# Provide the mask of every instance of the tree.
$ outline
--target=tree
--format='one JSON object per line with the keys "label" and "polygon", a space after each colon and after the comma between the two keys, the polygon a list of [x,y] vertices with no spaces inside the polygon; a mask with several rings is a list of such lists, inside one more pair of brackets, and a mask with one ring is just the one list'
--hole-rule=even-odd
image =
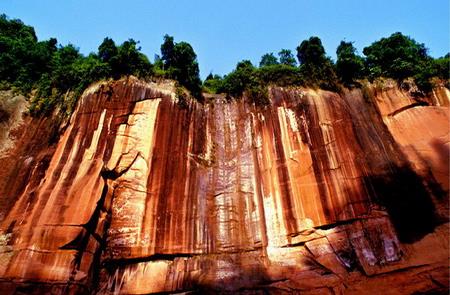
{"label": "tree", "polygon": [[221,87],[223,82],[223,78],[220,76],[219,75],[210,73],[206,78],[203,84],[203,87],[207,92],[212,93],[218,93],[218,91]]}
{"label": "tree", "polygon": [[[4,15],[0,15],[0,82],[4,85],[15,86],[25,94],[29,94],[30,90],[36,90],[36,94],[31,101],[30,112],[35,115],[48,114],[57,104],[61,111],[70,110],[77,98],[90,83],[111,76],[117,78],[123,75],[129,75],[146,76],[152,73],[152,67],[146,56],[141,53],[136,41],[130,39],[124,42],[121,46],[117,47],[112,39],[106,37],[99,46],[98,54],[91,54],[87,57],[80,54],[78,48],[71,44],[63,46],[58,46],[55,37],[45,41],[38,41],[34,29],[18,20],[10,20]],[[71,94],[65,99],[60,99],[66,93]]]}
{"label": "tree", "polygon": [[297,64],[294,56],[291,50],[287,49],[282,49],[278,54],[280,62],[280,64],[282,64],[295,67]]}
{"label": "tree", "polygon": [[298,67],[293,67],[292,65],[280,64],[276,64],[278,65],[273,65],[260,68],[256,71],[256,77],[262,84],[267,85],[271,84],[279,86],[283,86],[304,85],[303,80]]}
{"label": "tree", "polygon": [[0,34],[3,36],[7,36],[11,38],[20,39],[29,38],[36,43],[38,41],[33,27],[26,25],[19,19],[14,19],[10,20],[5,14],[0,14]]}
{"label": "tree", "polygon": [[118,49],[118,54],[114,57],[117,59],[111,59],[113,74],[117,77],[120,75],[128,75],[133,74],[139,76],[145,76],[151,74],[151,69],[152,67],[148,59],[145,55],[140,52],[141,48],[136,45],[139,43],[132,39],[129,39],[121,44]]}
{"label": "tree", "polygon": [[383,38],[373,43],[369,46],[364,48],[363,52],[366,57],[366,67],[369,71],[370,78],[382,77],[386,77],[395,79],[399,81],[409,77],[412,77],[419,73],[421,70],[430,59],[424,44],[421,44],[397,31],[388,38]]}
{"label": "tree", "polygon": [[438,78],[449,80],[450,78],[450,53],[447,53],[445,56],[438,58],[434,60],[434,73]]}
{"label": "tree", "polygon": [[245,90],[251,86],[251,84],[256,84],[256,80],[254,76],[255,68],[252,63],[248,60],[243,60],[237,64],[235,70],[229,74],[224,77],[223,83],[218,92],[223,92],[228,94],[234,97],[238,97],[242,95]]}
{"label": "tree", "polygon": [[51,74],[52,86],[57,88],[64,92],[71,89],[74,83],[74,77],[73,73],[72,66],[77,60],[78,58],[82,58],[78,48],[71,44],[65,46],[61,46],[53,56],[51,63],[52,70]]}
{"label": "tree", "polygon": [[164,69],[164,61],[162,60],[160,55],[156,54],[154,56],[153,72],[152,70],[154,76],[157,77],[165,77],[167,74],[165,70]]}
{"label": "tree", "polygon": [[277,57],[275,57],[273,53],[265,53],[261,58],[261,62],[260,60],[259,66],[262,67],[267,66],[274,65],[278,64],[278,60]]}
{"label": "tree", "polygon": [[25,25],[22,21],[15,19],[11,20],[3,13],[0,17],[0,80],[8,83],[13,84],[24,92],[29,92],[33,87],[36,82],[42,75],[50,70],[50,63],[53,54],[56,50],[56,39],[52,38],[47,41],[38,42],[34,29],[30,26]]}
{"label": "tree", "polygon": [[364,63],[362,58],[356,54],[356,48],[354,47],[352,42],[341,41],[340,45],[338,46],[336,51],[337,57],[336,68],[336,72],[342,83],[347,86],[352,86],[355,80],[362,78],[363,74],[364,67]]}
{"label": "tree", "polygon": [[444,56],[434,60],[433,63],[433,75],[443,80],[445,86],[450,89],[450,53],[448,53]]}
{"label": "tree", "polygon": [[163,61],[166,68],[164,69],[168,69],[172,65],[174,54],[174,48],[175,46],[173,37],[166,34],[164,37],[164,41],[162,45],[161,46],[161,58]]}
{"label": "tree", "polygon": [[115,43],[111,38],[107,37],[106,37],[98,48],[98,55],[100,59],[104,62],[108,62],[117,55],[118,51],[117,47]]}
{"label": "tree", "polygon": [[326,89],[335,91],[339,88],[336,83],[337,79],[331,59],[325,55],[325,50],[319,37],[311,37],[307,40],[304,40],[297,48],[297,55],[300,65],[300,72],[310,86],[317,86]]}
{"label": "tree", "polygon": [[199,100],[203,99],[201,92],[202,83],[199,74],[199,66],[197,61],[197,57],[192,47],[189,43],[185,42],[174,43],[174,38],[165,34],[163,43],[161,46],[161,58],[164,63],[164,68],[167,72],[168,77],[177,80],[181,85],[186,87],[191,93],[195,97]]}
{"label": "tree", "polygon": [[90,56],[78,58],[72,65],[73,77],[76,82],[76,87],[77,91],[82,92],[84,88],[88,87],[90,83],[100,80],[110,75],[110,68],[108,64],[99,59],[97,55],[93,54],[88,55]]}
{"label": "tree", "polygon": [[173,77],[189,90],[194,97],[201,100],[201,80],[199,74],[199,66],[197,61],[197,57],[192,47],[189,43],[185,42],[180,42],[175,45],[174,49],[172,71]]}
{"label": "tree", "polygon": [[297,57],[301,65],[305,64],[309,64],[320,65],[326,60],[325,51],[320,38],[314,36],[309,38],[309,40],[304,40],[297,48]]}

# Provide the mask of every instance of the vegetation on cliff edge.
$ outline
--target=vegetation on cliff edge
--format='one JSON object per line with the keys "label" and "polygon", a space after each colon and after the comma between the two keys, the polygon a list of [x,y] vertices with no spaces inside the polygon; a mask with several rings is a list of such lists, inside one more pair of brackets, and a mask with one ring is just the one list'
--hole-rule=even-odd
{"label": "vegetation on cliff edge", "polygon": [[[31,97],[30,114],[35,116],[46,115],[53,111],[58,106],[63,113],[70,114],[78,98],[86,87],[93,82],[110,78],[117,79],[123,76],[134,75],[140,78],[149,78],[155,76],[174,79],[189,90],[197,99],[201,100],[201,83],[196,56],[191,46],[185,42],[167,44],[171,37],[166,36],[165,41],[161,49],[163,66],[159,66],[161,62],[152,64],[146,56],[141,51],[138,40],[129,39],[118,46],[111,38],[105,38],[98,48],[97,52],[85,56],[80,53],[78,48],[71,44],[59,46],[55,38],[44,41],[38,41],[33,27],[26,25],[21,21],[16,19],[11,20],[5,15],[0,15],[0,89],[12,89]],[[167,50],[171,45],[173,50]]]}
{"label": "vegetation on cliff edge", "polygon": [[12,88],[31,97],[30,113],[35,116],[48,114],[58,107],[67,114],[71,113],[77,99],[86,87],[93,82],[104,79],[117,79],[123,76],[133,75],[146,79],[157,77],[173,79],[186,89],[199,101],[203,101],[202,91],[213,93],[224,93],[229,97],[239,98],[245,93],[252,102],[258,105],[268,105],[268,85],[289,86],[303,86],[338,91],[343,87],[359,87],[359,81],[366,79],[370,81],[380,77],[392,78],[399,82],[412,77],[420,90],[425,93],[432,89],[432,78],[437,77],[449,88],[450,62],[450,54],[437,59],[432,58],[424,45],[400,33],[395,33],[388,37],[378,40],[363,50],[364,56],[360,56],[351,42],[342,41],[336,51],[337,58],[336,63],[327,55],[320,39],[314,36],[301,42],[296,49],[297,62],[292,51],[288,49],[281,49],[278,54],[268,53],[263,55],[258,66],[253,65],[251,61],[245,60],[238,63],[233,71],[223,77],[210,73],[202,84],[197,57],[191,45],[186,42],[174,42],[173,36],[165,35],[161,47],[161,55],[156,55],[153,65],[142,52],[138,41],[130,39],[118,45],[110,38],[105,38],[96,51],[84,57],[73,44],[59,45],[55,38],[43,41],[38,40],[33,28],[16,19],[11,20],[6,15],[0,15],[0,89]]}
{"label": "vegetation on cliff edge", "polygon": [[263,55],[258,67],[252,66],[250,61],[243,61],[237,64],[236,68],[229,74],[223,77],[210,74],[204,83],[205,91],[223,92],[235,97],[240,97],[244,92],[253,93],[257,88],[264,90],[268,85],[287,86],[301,86],[319,88],[338,92],[342,86],[349,88],[361,86],[359,82],[366,79],[372,81],[378,78],[392,78],[400,83],[408,78],[412,78],[422,93],[428,93],[432,88],[432,78],[439,78],[448,88],[450,84],[450,54],[440,58],[435,59],[428,55],[425,45],[417,42],[413,39],[400,33],[395,33],[390,36],[375,42],[363,50],[364,56],[359,56],[352,42],[341,41],[336,51],[337,58],[336,63],[327,55],[319,37],[312,37],[301,42],[297,49],[298,68],[291,51],[283,48],[279,53],[279,61],[273,53],[268,53]]}

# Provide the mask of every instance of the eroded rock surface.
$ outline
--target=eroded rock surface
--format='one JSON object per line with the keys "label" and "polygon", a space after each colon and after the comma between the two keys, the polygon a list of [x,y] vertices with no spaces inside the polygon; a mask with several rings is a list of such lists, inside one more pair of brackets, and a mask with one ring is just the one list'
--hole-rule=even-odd
{"label": "eroded rock surface", "polygon": [[2,294],[44,293],[63,294],[132,294],[200,292],[334,294],[409,294],[429,291],[448,292],[448,164],[449,138],[448,113],[449,91],[440,87],[429,97],[418,99],[397,88],[353,90],[340,95],[320,90],[271,88],[271,106],[260,110],[242,101],[227,102],[221,96],[212,96],[208,104],[178,104],[171,83],[153,84],[130,78],[91,86],[84,94],[67,128],[57,143],[52,143],[46,123],[27,118],[15,128],[12,146],[1,156],[3,166],[0,185],[0,290]]}

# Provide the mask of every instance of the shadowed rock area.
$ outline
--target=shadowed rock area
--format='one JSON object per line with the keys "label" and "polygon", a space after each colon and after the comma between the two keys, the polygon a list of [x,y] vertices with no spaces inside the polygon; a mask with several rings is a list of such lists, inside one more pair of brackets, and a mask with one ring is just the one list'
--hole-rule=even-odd
{"label": "shadowed rock area", "polygon": [[[212,293],[237,294],[447,294],[449,289],[448,200],[449,108],[450,92],[444,88],[437,88],[427,97],[418,99],[393,84],[377,87],[371,85],[339,94],[325,91],[300,88],[269,88],[270,106],[261,109],[247,103],[248,98],[230,102],[220,95],[208,96],[206,105],[191,101],[180,108],[172,82],[148,83],[131,77],[117,81],[97,83],[86,90],[69,122],[57,123],[51,117],[34,119],[24,114],[26,102],[0,112],[0,145],[5,148],[1,155],[0,186],[0,294],[93,294]],[[62,133],[56,143],[54,132]]]}

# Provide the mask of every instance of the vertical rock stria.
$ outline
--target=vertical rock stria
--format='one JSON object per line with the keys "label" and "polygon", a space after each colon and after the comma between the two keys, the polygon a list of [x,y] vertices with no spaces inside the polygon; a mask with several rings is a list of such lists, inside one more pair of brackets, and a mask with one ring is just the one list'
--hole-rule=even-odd
{"label": "vertical rock stria", "polygon": [[339,94],[319,90],[270,88],[271,106],[259,109],[241,100],[228,102],[218,95],[209,97],[210,103],[203,105],[190,101],[187,105],[179,104],[171,83],[147,83],[131,78],[96,84],[86,90],[58,143],[51,143],[51,119],[26,119],[11,130],[12,142],[1,157],[4,166],[0,175],[0,294],[42,293],[63,294],[141,294],[195,291],[206,292],[261,292],[315,294],[406,294],[431,291],[444,292],[448,290],[448,216],[449,90],[437,87],[430,97],[418,99],[392,85],[380,90],[372,86]]}

